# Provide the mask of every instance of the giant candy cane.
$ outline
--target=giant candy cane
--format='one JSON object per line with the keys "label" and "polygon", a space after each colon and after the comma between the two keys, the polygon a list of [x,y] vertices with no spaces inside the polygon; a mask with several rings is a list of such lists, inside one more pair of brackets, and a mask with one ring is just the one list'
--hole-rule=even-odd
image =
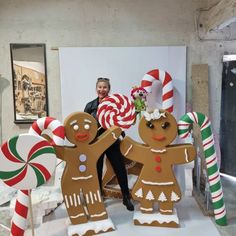
{"label": "giant candy cane", "polygon": [[65,132],[64,127],[61,123],[61,122],[54,118],[50,117],[43,117],[34,122],[31,127],[29,131],[29,133],[39,135],[39,136],[44,132],[42,131],[48,130],[52,132],[52,137],[53,145],[55,144],[59,146],[64,146]]}
{"label": "giant candy cane", "polygon": [[162,84],[162,108],[170,112],[173,112],[173,86],[172,79],[169,73],[166,72],[158,69],[154,69],[145,74],[141,82],[141,86],[146,89],[146,90],[149,94],[151,91],[152,84],[155,80],[159,80]]}
{"label": "giant candy cane", "polygon": [[203,146],[206,162],[208,177],[210,188],[211,196],[213,204],[215,219],[217,224],[222,225],[227,225],[226,211],[224,201],[222,188],[220,178],[219,168],[218,168],[213,136],[211,128],[211,124],[207,116],[201,113],[197,112],[189,112],[181,117],[178,123],[178,133],[181,138],[186,138],[190,131],[190,125],[194,123],[198,124],[200,126],[202,142],[203,142]]}

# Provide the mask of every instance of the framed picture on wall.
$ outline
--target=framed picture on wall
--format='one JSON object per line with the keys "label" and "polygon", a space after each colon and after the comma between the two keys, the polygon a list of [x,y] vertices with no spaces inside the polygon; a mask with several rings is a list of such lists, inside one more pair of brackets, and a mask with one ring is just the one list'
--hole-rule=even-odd
{"label": "framed picture on wall", "polygon": [[45,44],[10,44],[11,59],[12,71],[13,88],[14,108],[14,123],[32,123],[39,118],[43,117],[48,116],[48,101],[47,84],[46,61],[46,49]]}

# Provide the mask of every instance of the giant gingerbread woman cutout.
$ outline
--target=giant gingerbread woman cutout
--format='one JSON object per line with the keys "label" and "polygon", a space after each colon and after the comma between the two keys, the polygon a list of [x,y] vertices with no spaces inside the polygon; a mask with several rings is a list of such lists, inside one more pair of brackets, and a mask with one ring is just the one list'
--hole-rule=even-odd
{"label": "giant gingerbread woman cutout", "polygon": [[[154,211],[154,203],[157,202],[159,207],[159,215],[162,219],[158,223],[158,219],[150,225],[159,226],[178,227],[178,221],[167,220],[168,216],[174,214],[174,203],[178,202],[181,198],[181,192],[173,170],[173,165],[191,162],[195,158],[196,154],[195,147],[191,144],[179,144],[171,145],[172,141],[177,137],[177,124],[175,118],[168,112],[164,110],[155,109],[153,113],[149,113],[145,112],[139,123],[139,134],[145,145],[134,141],[129,137],[124,138],[121,143],[121,151],[124,156],[129,159],[144,164],[138,179],[133,188],[132,193],[133,199],[140,202],[140,209],[143,214],[152,214]],[[141,222],[135,219],[134,224],[141,224]]]}
{"label": "giant gingerbread woman cutout", "polygon": [[66,163],[61,182],[61,185],[63,196],[68,214],[73,225],[84,223],[91,221],[98,221],[108,218],[107,213],[101,196],[96,167],[97,161],[103,152],[112,144],[117,140],[121,133],[121,129],[117,127],[112,127],[109,129],[96,139],[95,139],[97,132],[97,121],[89,114],[82,112],[75,112],[68,116],[64,121],[65,133],[66,137],[74,146],[63,147],[59,146],[54,146],[58,158],[62,159]]}

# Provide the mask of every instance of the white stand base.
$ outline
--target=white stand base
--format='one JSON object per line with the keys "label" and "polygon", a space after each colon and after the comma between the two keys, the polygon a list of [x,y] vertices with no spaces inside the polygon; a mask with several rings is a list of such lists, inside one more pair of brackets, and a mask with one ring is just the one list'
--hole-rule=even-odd
{"label": "white stand base", "polygon": [[172,215],[164,215],[158,212],[159,213],[148,214],[144,214],[139,211],[135,211],[134,214],[133,220],[136,225],[154,226],[163,227],[179,227],[179,220],[178,218],[176,209],[174,209],[174,211]]}
{"label": "white stand base", "polygon": [[[68,232],[68,236],[72,236],[78,234],[76,235],[82,236],[87,234],[87,235],[93,235],[96,234],[115,230],[115,228],[110,218],[107,219],[99,221],[92,221],[87,223],[75,225],[69,225],[67,232]],[[95,232],[91,234],[91,230]],[[90,230],[90,233],[88,234],[88,233]]]}

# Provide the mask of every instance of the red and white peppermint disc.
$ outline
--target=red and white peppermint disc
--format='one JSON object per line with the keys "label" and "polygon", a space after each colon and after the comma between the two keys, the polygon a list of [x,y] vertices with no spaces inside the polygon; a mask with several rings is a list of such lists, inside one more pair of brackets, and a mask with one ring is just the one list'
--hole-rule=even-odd
{"label": "red and white peppermint disc", "polygon": [[42,134],[44,130],[48,130],[52,132],[52,135],[53,145],[55,144],[59,146],[64,146],[65,132],[64,127],[61,123],[61,122],[51,117],[44,117],[39,119],[33,123],[29,131],[30,134],[40,135]]}
{"label": "red and white peppermint disc", "polygon": [[49,180],[55,169],[56,165],[56,157],[54,149],[44,138],[37,135],[27,134],[21,134],[10,139],[1,146],[0,151],[0,177],[3,181],[7,185],[20,190],[27,190],[35,188],[43,184]]}
{"label": "red and white peppermint disc", "polygon": [[117,126],[121,128],[123,130],[127,129],[134,123],[136,115],[135,111],[135,107],[133,103],[129,98],[124,95],[118,94],[114,94],[110,96],[109,96],[102,100],[103,101],[99,104],[97,114],[98,120],[101,125],[104,129],[110,128],[112,126]]}
{"label": "red and white peppermint disc", "polygon": [[151,91],[152,85],[154,81],[159,80],[162,84],[162,109],[166,110],[170,112],[173,112],[173,94],[174,96],[172,78],[168,72],[157,69],[154,69],[145,74],[141,82],[141,86],[146,89],[146,90],[149,94]]}

